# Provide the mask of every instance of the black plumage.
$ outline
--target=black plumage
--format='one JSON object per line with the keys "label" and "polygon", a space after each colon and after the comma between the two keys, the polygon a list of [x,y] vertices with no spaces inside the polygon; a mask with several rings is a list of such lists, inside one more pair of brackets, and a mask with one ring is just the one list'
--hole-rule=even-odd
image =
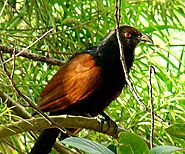
{"label": "black plumage", "polygon": [[[116,31],[114,28],[97,47],[75,56],[60,69],[48,83],[45,88],[41,94],[41,100],[39,104],[39,108],[43,111],[49,112],[53,115],[65,114],[87,116],[95,116],[99,114],[102,114],[106,107],[115,99],[119,96],[123,88],[126,84],[123,68],[120,59],[120,53],[116,35]],[[137,45],[141,40],[146,41],[153,42],[148,36],[143,34],[138,30],[130,26],[121,26],[119,30],[120,30],[121,42],[123,46],[126,63],[129,72],[134,60],[134,51]],[[43,131],[40,136],[35,145],[31,151],[31,154],[41,153],[45,154],[49,153],[60,131],[56,129],[47,129]],[[63,134],[63,139],[67,136]]]}

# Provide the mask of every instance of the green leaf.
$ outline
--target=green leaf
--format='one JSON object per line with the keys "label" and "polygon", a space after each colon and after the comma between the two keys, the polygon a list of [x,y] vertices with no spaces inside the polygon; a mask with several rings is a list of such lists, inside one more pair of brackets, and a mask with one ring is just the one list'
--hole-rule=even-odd
{"label": "green leaf", "polygon": [[114,144],[110,144],[107,148],[114,152],[116,154],[117,154],[117,146]]}
{"label": "green leaf", "polygon": [[124,144],[123,145],[119,150],[120,153],[131,154],[149,154],[149,149],[147,145],[143,139],[137,135],[132,133],[126,132],[125,132],[121,134],[120,137],[120,143]]}
{"label": "green leaf", "polygon": [[185,124],[183,123],[180,124],[179,122],[178,124],[174,124],[171,126],[165,129],[168,133],[176,137],[180,138],[185,139]]}
{"label": "green leaf", "polygon": [[128,144],[127,145],[121,146],[119,150],[119,153],[134,154],[132,147]]}
{"label": "green leaf", "polygon": [[73,147],[77,148],[86,152],[89,154],[114,154],[113,152],[106,147],[100,144],[101,143],[93,142],[93,141],[82,138],[74,137],[70,137],[65,139],[62,141],[62,143],[67,144]]}
{"label": "green leaf", "polygon": [[151,148],[151,152],[150,150],[151,154],[172,154],[170,153],[183,149],[178,147],[172,146],[167,145],[165,146],[158,146],[152,149]]}

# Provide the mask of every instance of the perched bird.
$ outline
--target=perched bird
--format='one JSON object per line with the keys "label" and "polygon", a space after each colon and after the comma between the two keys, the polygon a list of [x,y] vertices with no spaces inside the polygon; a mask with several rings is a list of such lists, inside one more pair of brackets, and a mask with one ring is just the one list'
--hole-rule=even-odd
{"label": "perched bird", "polygon": [[[119,47],[116,35],[116,28],[108,34],[98,46],[83,53],[76,55],[71,59],[63,66],[59,70],[48,83],[40,95],[41,100],[38,106],[43,111],[50,112],[50,115],[54,115],[67,114],[72,115],[91,116],[93,117],[103,113],[106,107],[115,99],[119,96],[123,88],[126,84],[123,68],[120,59],[120,54]],[[134,58],[134,51],[139,42],[142,41],[153,43],[152,39],[148,36],[141,33],[140,31],[133,27],[124,25],[119,29],[124,52],[125,60],[127,66],[128,72],[133,64]],[[54,144],[56,139],[60,132],[60,130],[56,128],[50,128],[52,129],[47,129],[42,132],[34,146],[29,154],[46,154],[50,152],[52,147]]]}

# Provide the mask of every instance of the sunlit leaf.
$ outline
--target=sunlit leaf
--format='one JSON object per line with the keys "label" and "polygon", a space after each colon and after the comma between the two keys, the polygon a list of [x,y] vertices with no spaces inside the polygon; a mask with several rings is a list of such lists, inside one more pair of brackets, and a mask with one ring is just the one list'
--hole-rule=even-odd
{"label": "sunlit leaf", "polygon": [[158,146],[150,150],[151,154],[170,154],[174,152],[183,149],[178,147],[172,146]]}
{"label": "sunlit leaf", "polygon": [[93,142],[93,141],[82,138],[72,137],[68,138],[67,138],[62,141],[62,143],[67,144],[73,147],[77,148],[86,152],[89,154],[114,154],[113,152],[104,146],[96,142]]}

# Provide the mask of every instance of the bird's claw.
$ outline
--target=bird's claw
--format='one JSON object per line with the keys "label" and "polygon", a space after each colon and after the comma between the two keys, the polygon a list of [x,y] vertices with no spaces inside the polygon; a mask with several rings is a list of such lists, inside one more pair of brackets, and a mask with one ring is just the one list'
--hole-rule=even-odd
{"label": "bird's claw", "polygon": [[[113,124],[115,129],[116,128],[119,127],[117,125],[108,115],[103,112],[101,115],[103,116],[100,117],[99,115],[100,125],[100,131],[104,133],[108,131],[109,131],[109,130]],[[107,130],[105,126],[104,128],[104,123],[105,125],[107,122]]]}

